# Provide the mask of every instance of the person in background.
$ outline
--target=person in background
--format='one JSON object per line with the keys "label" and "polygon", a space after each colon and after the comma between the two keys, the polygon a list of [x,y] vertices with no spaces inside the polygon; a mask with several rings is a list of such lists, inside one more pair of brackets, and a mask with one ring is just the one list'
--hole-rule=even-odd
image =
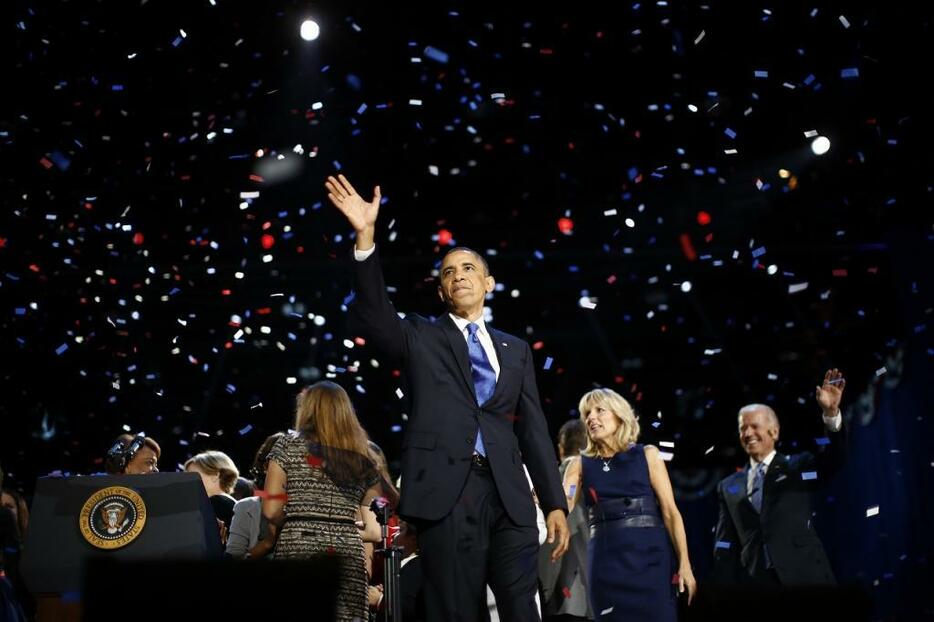
{"label": "person in background", "polygon": [[19,492],[11,488],[4,487],[0,493],[0,506],[9,510],[13,515],[15,519],[19,536],[21,540],[25,540],[29,522],[29,513],[27,504],[24,496]]}
{"label": "person in background", "polygon": [[238,501],[253,496],[255,492],[256,484],[254,481],[242,476],[239,476],[236,481],[232,495],[236,501]]}
{"label": "person in background", "polygon": [[119,435],[105,456],[105,470],[107,474],[116,475],[122,474],[126,475],[149,474],[158,472],[158,461],[161,456],[161,448],[157,442],[143,433],[134,435],[126,434]]}
{"label": "person in background", "polygon": [[[25,622],[26,617],[12,584],[7,575],[7,567],[15,567],[18,563],[21,540],[17,525],[17,521],[12,511],[6,507],[0,507],[0,620],[12,622]],[[2,486],[3,478],[3,471],[0,467],[0,486]]]}
{"label": "person in background", "polygon": [[226,542],[226,535],[229,531],[233,515],[234,506],[236,502],[231,493],[239,476],[238,470],[232,459],[225,453],[218,451],[206,451],[189,458],[184,465],[184,471],[189,472],[195,472],[199,474],[217,519],[223,524],[222,535],[222,542]]}
{"label": "person in background", "polygon": [[816,454],[809,452],[785,455],[775,451],[780,429],[778,417],[772,408],[763,404],[749,404],[740,409],[738,416],[739,441],[750,460],[744,469],[727,477],[718,484],[719,517],[716,529],[714,556],[714,581],[725,584],[772,587],[795,585],[834,585],[835,578],[822,544],[814,528],[811,496],[815,487],[827,477],[829,471],[840,465],[843,453],[841,402],[846,382],[839,369],[830,369],[825,374],[822,385],[815,388],[815,399],[821,411],[827,441]]}
{"label": "person in background", "polygon": [[[235,559],[256,559],[265,557],[274,549],[275,541],[267,521],[262,513],[261,496],[249,496],[239,500],[235,504],[225,552],[229,556]],[[275,444],[285,433],[279,432],[266,438],[254,457],[251,474],[255,479],[255,485],[261,491],[264,487],[269,454]]]}
{"label": "person in background", "polygon": [[689,558],[684,524],[676,504],[665,464],[657,447],[638,444],[639,424],[629,403],[612,389],[601,388],[590,391],[581,398],[579,405],[580,418],[587,427],[588,444],[580,457],[572,458],[566,469],[564,482],[571,509],[583,498],[587,507],[591,534],[588,552],[588,577],[592,609],[596,620],[672,622],[677,618],[676,587],[687,594],[689,604],[697,589]]}
{"label": "person in background", "polygon": [[[294,432],[281,437],[270,452],[266,475],[263,513],[278,534],[273,555],[275,559],[308,559],[322,554],[336,556],[339,561],[340,582],[336,598],[336,618],[342,622],[368,619],[366,562],[363,541],[380,541],[380,528],[369,506],[372,499],[383,494],[378,473],[369,455],[366,433],[358,421],[349,397],[343,388],[331,381],[320,381],[302,391],[297,398]],[[271,598],[283,598],[279,593],[266,595]]]}
{"label": "person in background", "polygon": [[[570,541],[567,554],[555,563],[551,561],[551,545],[543,545],[539,554],[539,573],[543,602],[543,618],[549,622],[574,622],[593,619],[587,585],[587,550],[590,537],[590,529],[583,504],[578,504],[568,515],[568,524],[570,532]],[[586,428],[578,417],[564,423],[558,433],[559,470],[563,478],[570,463],[585,449],[587,442]]]}

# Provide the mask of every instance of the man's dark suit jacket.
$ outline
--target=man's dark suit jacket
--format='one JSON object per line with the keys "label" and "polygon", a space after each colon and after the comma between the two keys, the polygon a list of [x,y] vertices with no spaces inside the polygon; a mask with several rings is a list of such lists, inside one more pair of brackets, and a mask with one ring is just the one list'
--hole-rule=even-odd
{"label": "man's dark suit jacket", "polygon": [[543,513],[567,507],[537,390],[532,353],[526,341],[487,326],[498,356],[500,373],[493,396],[481,407],[476,402],[466,339],[447,314],[432,320],[412,314],[401,320],[387,295],[377,250],[364,261],[355,261],[356,291],[350,310],[350,328],[403,366],[407,393],[413,403],[403,441],[400,515],[410,519],[436,520],[445,517],[457,501],[469,472],[479,423],[496,487],[509,516],[518,526],[536,526],[535,509],[522,462],[527,466]]}
{"label": "man's dark suit jacket", "polygon": [[742,584],[765,568],[762,544],[766,545],[773,567],[782,585],[808,585],[835,584],[835,579],[826,554],[813,525],[811,496],[815,488],[840,462],[843,451],[842,433],[829,434],[832,443],[816,456],[809,452],[792,455],[776,454],[765,475],[761,514],[757,514],[747,496],[747,477],[749,466],[725,478],[718,484],[719,516],[716,530],[714,556],[715,566],[714,576],[719,582]]}

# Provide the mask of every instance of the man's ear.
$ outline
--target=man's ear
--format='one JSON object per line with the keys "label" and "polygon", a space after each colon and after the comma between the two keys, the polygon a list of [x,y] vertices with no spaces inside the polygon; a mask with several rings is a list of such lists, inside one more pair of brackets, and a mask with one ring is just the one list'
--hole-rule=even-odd
{"label": "man's ear", "polygon": [[495,287],[495,279],[491,276],[487,276],[485,279],[485,290],[487,294],[493,291]]}

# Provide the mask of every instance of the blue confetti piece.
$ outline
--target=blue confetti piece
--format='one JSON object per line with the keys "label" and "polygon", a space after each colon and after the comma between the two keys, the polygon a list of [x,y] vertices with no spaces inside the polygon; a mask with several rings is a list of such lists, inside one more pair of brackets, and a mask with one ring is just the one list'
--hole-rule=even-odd
{"label": "blue confetti piece", "polygon": [[346,306],[347,305],[348,305],[354,300],[355,296],[355,291],[352,290],[343,300],[342,304]]}
{"label": "blue confetti piece", "polygon": [[769,72],[766,70],[755,70],[754,73],[754,77],[760,79],[764,79],[769,77]]}
{"label": "blue confetti piece", "polygon": [[50,154],[50,158],[55,164],[59,169],[65,171],[70,167],[71,161],[69,158],[59,151],[54,151]]}
{"label": "blue confetti piece", "polygon": [[173,47],[177,47],[182,43],[183,39],[183,37],[179,36],[175,36],[177,37],[173,40],[172,45]]}
{"label": "blue confetti piece", "polygon": [[247,424],[247,425],[238,431],[239,435],[243,436],[250,432],[253,428],[252,424]]}
{"label": "blue confetti piece", "polygon": [[548,358],[547,356],[543,367],[544,370],[550,370],[551,367],[553,362],[553,358],[549,356]]}
{"label": "blue confetti piece", "polygon": [[816,480],[818,479],[818,475],[816,471],[810,471],[806,472],[801,472],[801,479],[805,481]]}
{"label": "blue confetti piece", "polygon": [[729,550],[731,547],[731,542],[727,541],[718,541],[715,546],[716,550],[717,549]]}
{"label": "blue confetti piece", "polygon": [[752,251],[752,258],[756,258],[760,257],[766,253],[766,247],[762,246],[762,247],[757,248]]}
{"label": "blue confetti piece", "polygon": [[14,312],[16,316],[25,316],[27,311],[26,312],[26,308],[18,307],[19,308],[15,308]]}
{"label": "blue confetti piece", "polygon": [[112,85],[111,86],[111,90],[115,92],[123,91],[125,87],[121,84],[114,84]]}
{"label": "blue confetti piece", "polygon": [[826,446],[831,444],[831,440],[827,437],[820,437],[815,439],[815,443],[819,446]]}
{"label": "blue confetti piece", "polygon": [[67,343],[63,343],[57,348],[56,348],[55,352],[57,355],[61,355],[68,350],[69,347]]}
{"label": "blue confetti piece", "polygon": [[846,79],[853,79],[859,77],[859,72],[858,68],[843,68],[840,74],[841,78]]}
{"label": "blue confetti piece", "polygon": [[724,134],[731,139],[735,139],[737,135],[735,131],[730,128],[726,128],[725,130],[724,128]]}
{"label": "blue confetti piece", "polygon": [[433,60],[442,64],[447,64],[449,59],[449,55],[443,51],[439,49],[435,48],[431,46],[426,46],[423,51],[424,55],[429,58]]}
{"label": "blue confetti piece", "polygon": [[661,422],[657,421],[656,421],[652,423],[652,427],[657,429],[658,428],[661,426]]}
{"label": "blue confetti piece", "polygon": [[227,384],[226,387],[226,392],[230,394],[232,394],[236,393],[236,389],[237,390],[235,386],[231,384]]}
{"label": "blue confetti piece", "polygon": [[396,433],[403,431],[401,425],[396,424],[396,425],[391,426],[390,431]]}
{"label": "blue confetti piece", "polygon": [[535,250],[533,254],[536,259],[542,260],[544,259],[544,255],[541,251],[537,250]]}

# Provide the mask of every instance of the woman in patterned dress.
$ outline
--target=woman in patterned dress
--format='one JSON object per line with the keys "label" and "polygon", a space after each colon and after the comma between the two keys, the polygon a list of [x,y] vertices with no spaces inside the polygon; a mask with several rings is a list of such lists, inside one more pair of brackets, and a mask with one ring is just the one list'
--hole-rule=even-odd
{"label": "woman in patterned dress", "polygon": [[375,516],[369,509],[370,500],[380,494],[378,475],[368,455],[367,436],[356,416],[347,393],[336,383],[321,381],[302,391],[298,396],[294,432],[286,435],[276,443],[269,455],[263,513],[278,533],[273,559],[306,559],[321,555],[336,555],[340,560],[339,588],[336,598],[336,619],[342,621],[367,620],[367,579],[363,541],[380,541],[380,529]]}

